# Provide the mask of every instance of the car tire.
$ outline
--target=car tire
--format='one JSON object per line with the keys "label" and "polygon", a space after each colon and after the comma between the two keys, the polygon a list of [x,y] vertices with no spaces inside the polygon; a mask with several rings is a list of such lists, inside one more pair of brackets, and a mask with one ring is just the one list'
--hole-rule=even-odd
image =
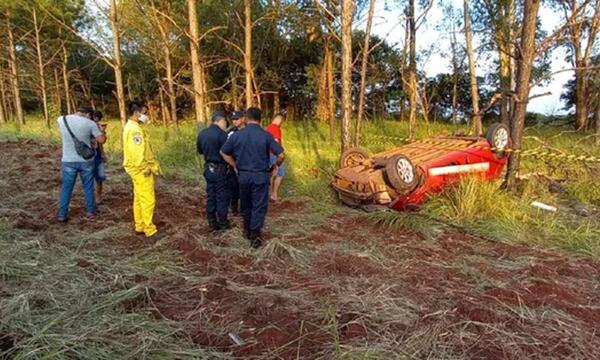
{"label": "car tire", "polygon": [[352,167],[358,165],[363,161],[369,158],[369,153],[364,149],[359,147],[355,147],[347,150],[343,152],[340,161],[340,168]]}
{"label": "car tire", "polygon": [[405,194],[415,189],[419,182],[419,174],[417,173],[417,169],[407,157],[403,155],[396,155],[388,159],[385,168],[385,172],[388,183],[400,194]]}
{"label": "car tire", "polygon": [[504,124],[498,123],[493,123],[488,129],[487,133],[486,138],[490,146],[496,154],[503,154],[506,152],[504,150],[510,147],[511,143],[510,134],[509,128]]}

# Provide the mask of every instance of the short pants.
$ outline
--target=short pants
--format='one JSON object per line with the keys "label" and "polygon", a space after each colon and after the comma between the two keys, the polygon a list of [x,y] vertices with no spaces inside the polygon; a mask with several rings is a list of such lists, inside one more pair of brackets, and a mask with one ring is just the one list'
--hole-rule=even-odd
{"label": "short pants", "polygon": [[95,181],[98,182],[102,182],[106,181],[105,167],[105,163],[101,160],[99,161],[95,159],[94,162],[94,170],[93,172]]}
{"label": "short pants", "polygon": [[[278,166],[278,170],[277,171],[276,176],[281,177],[283,177],[285,174],[285,169],[284,164],[282,164]],[[278,157],[270,153],[270,166],[273,166],[276,162],[277,158]]]}

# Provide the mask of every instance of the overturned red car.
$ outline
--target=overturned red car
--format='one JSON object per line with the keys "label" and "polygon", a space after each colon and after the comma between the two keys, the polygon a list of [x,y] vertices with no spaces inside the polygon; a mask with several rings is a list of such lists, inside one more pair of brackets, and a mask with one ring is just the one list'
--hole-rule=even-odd
{"label": "overturned red car", "polygon": [[506,150],[510,145],[509,129],[503,124],[494,124],[489,127],[486,138],[470,136],[441,136],[414,142],[370,156],[366,151],[360,148],[352,148],[343,153],[339,170],[335,173],[332,185],[342,202],[353,207],[368,205],[384,206],[397,210],[414,209],[433,194],[438,193],[461,178],[468,176],[473,176],[488,180],[496,179],[501,175],[507,162],[508,155]]}

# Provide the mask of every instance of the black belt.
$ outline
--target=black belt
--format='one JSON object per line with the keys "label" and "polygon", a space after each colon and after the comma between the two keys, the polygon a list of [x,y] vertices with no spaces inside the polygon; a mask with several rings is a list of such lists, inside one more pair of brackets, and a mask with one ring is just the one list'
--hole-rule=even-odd
{"label": "black belt", "polygon": [[272,170],[269,169],[265,170],[246,170],[238,169],[238,172],[242,172],[255,173],[268,173]]}
{"label": "black belt", "polygon": [[229,164],[225,163],[211,162],[206,162],[204,167],[209,169],[209,170],[223,174],[229,173],[232,169],[232,168]]}

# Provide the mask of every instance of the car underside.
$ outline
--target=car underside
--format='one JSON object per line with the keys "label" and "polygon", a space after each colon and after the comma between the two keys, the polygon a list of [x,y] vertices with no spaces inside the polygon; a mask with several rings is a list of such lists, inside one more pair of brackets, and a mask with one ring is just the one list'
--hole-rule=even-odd
{"label": "car underside", "polygon": [[363,149],[357,148],[350,149],[343,154],[339,170],[335,174],[331,185],[336,191],[341,201],[350,206],[377,205],[397,210],[404,210],[416,208],[430,196],[438,193],[465,176],[472,176],[487,180],[497,179],[502,173],[507,161],[507,149],[510,143],[507,128],[500,124],[495,124],[490,127],[487,137],[457,136],[440,136],[410,143],[370,156]]}

